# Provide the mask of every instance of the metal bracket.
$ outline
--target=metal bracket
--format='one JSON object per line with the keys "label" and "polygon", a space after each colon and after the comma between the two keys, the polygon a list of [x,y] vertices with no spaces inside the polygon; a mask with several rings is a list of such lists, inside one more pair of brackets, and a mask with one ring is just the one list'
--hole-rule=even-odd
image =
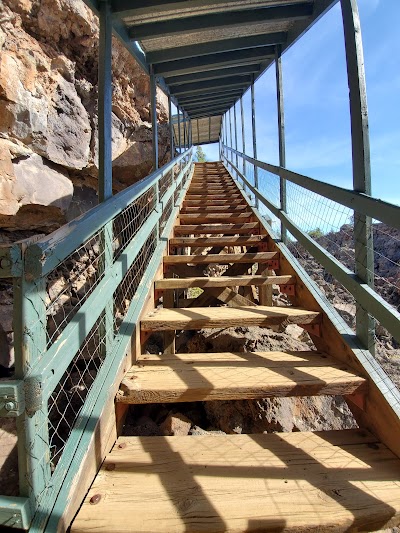
{"label": "metal bracket", "polygon": [[321,337],[321,325],[317,323],[318,324],[297,324],[309,333],[315,336],[320,337]]}
{"label": "metal bracket", "polygon": [[0,417],[15,417],[19,416],[24,412],[25,408],[24,381],[5,381],[0,383]]}
{"label": "metal bracket", "polygon": [[258,251],[261,252],[268,252],[268,243],[266,242],[260,242],[258,245]]}
{"label": "metal bracket", "polygon": [[280,264],[279,260],[270,260],[266,262],[269,270],[278,270],[280,268]]}
{"label": "metal bracket", "polygon": [[24,385],[25,397],[25,402],[26,412],[29,417],[32,417],[37,411],[41,409],[43,405],[42,392],[42,381],[43,381],[41,376],[33,376],[25,379]]}
{"label": "metal bracket", "polygon": [[286,294],[290,296],[295,296],[295,284],[286,284],[284,285],[280,285],[280,292]]}

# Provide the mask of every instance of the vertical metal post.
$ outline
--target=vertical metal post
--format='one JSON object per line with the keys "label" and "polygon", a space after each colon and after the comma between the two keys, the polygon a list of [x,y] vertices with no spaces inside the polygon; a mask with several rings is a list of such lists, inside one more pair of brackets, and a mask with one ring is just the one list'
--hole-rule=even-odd
{"label": "vertical metal post", "polygon": [[[276,83],[277,104],[278,118],[279,157],[279,165],[282,169],[286,167],[285,140],[284,104],[282,68],[281,51],[281,45],[277,45],[275,51]],[[280,169],[280,201],[281,211],[287,212],[286,180],[284,176],[284,172]],[[287,232],[282,222],[281,223],[281,241],[286,244],[287,240]]]}
{"label": "vertical metal post", "polygon": [[[229,122],[230,138],[229,147],[233,148],[233,144],[232,127],[231,112],[231,108],[229,108]],[[229,157],[230,161],[232,157],[232,153],[230,152],[229,152]]]}
{"label": "vertical metal post", "polygon": [[111,9],[108,1],[100,1],[100,7],[99,18],[100,22],[99,47],[98,86],[98,150],[99,162],[98,166],[99,170],[98,180],[99,194],[99,202],[103,202],[112,196],[112,70],[111,66],[112,32]]}
{"label": "vertical metal post", "polygon": [[180,110],[179,105],[177,109],[178,121],[178,139],[179,149],[179,153],[181,153],[181,129],[180,114]]}
{"label": "vertical metal post", "polygon": [[[241,120],[242,141],[242,153],[245,154],[246,147],[245,140],[245,127],[244,114],[243,101],[243,97],[241,97],[240,100]],[[243,173],[245,176],[245,166],[246,162],[244,158],[243,160]]]}
{"label": "vertical metal post", "polygon": [[[364,62],[362,40],[359,14],[356,0],[341,0],[341,4],[344,32],[349,92],[351,124],[353,172],[353,189],[358,192],[371,195],[371,174],[368,115]],[[374,259],[372,218],[354,211],[355,274],[372,288],[374,284]],[[356,302],[356,332],[363,345],[373,354],[375,354],[375,326],[373,317]]]}
{"label": "vertical metal post", "polygon": [[[234,125],[235,143],[235,149],[237,152],[238,147],[237,142],[237,128],[236,109],[236,103],[233,107],[234,121]],[[236,166],[238,169],[238,156],[236,153]]]}
{"label": "vertical metal post", "polygon": [[[251,86],[251,99],[252,121],[252,128],[253,150],[253,155],[254,159],[257,159],[257,153],[256,132],[255,109],[254,81],[254,74],[253,79]],[[258,188],[258,167],[254,164],[254,185],[257,190]],[[255,198],[255,205],[258,209],[259,205],[259,201],[258,198]]]}
{"label": "vertical metal post", "polygon": [[156,78],[154,74],[153,66],[150,64],[150,85],[151,107],[152,136],[152,143],[153,165],[153,169],[156,170],[158,169],[158,131],[157,112],[156,103],[157,105],[156,86]]}
{"label": "vertical metal post", "polygon": [[182,114],[183,126],[183,150],[185,153],[186,149],[186,113],[184,110]]}
{"label": "vertical metal post", "polygon": [[174,157],[174,136],[172,120],[172,110],[171,97],[169,93],[168,95],[168,99],[169,119],[169,127],[170,147],[170,159],[171,161]]}

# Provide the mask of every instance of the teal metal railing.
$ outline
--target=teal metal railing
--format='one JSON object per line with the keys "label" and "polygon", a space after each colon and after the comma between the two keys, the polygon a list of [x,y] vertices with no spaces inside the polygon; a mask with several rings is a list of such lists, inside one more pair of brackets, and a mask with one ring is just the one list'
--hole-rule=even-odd
{"label": "teal metal railing", "polygon": [[185,193],[192,170],[192,148],[138,183],[121,192],[48,236],[15,244],[9,248],[2,248],[0,277],[13,277],[14,294],[15,380],[0,383],[0,416],[16,416],[18,433],[19,477],[19,497],[0,497],[0,524],[35,531],[56,531],[58,521],[71,494],[73,482],[96,429],[106,399],[115,385],[116,376],[126,358],[141,310],[162,257],[181,200]]}
{"label": "teal metal railing", "polygon": [[[347,309],[343,309],[348,322],[354,319],[354,330],[357,326],[356,321],[361,315],[356,316],[355,307],[360,306],[380,324],[396,341],[400,343],[400,314],[397,309],[400,299],[400,258],[385,256],[385,251],[375,249],[375,268],[383,261],[387,261],[391,274],[384,277],[372,266],[371,278],[376,280],[374,286],[369,286],[357,277],[354,271],[355,256],[354,252],[357,233],[354,223],[354,213],[360,213],[374,219],[372,226],[375,240],[384,235],[387,245],[400,249],[400,207],[358,192],[339,187],[310,178],[281,167],[262,162],[223,144],[221,152],[223,160],[233,176],[246,193],[251,204],[260,204],[260,211],[268,220],[271,232],[277,234],[305,268],[308,274],[317,281],[322,289],[326,284],[323,278],[317,279],[316,274],[328,274],[340,290],[346,291]],[[282,182],[285,183],[285,209],[281,208]],[[258,187],[256,183],[254,168],[258,173]],[[334,303],[336,294],[330,299]]]}

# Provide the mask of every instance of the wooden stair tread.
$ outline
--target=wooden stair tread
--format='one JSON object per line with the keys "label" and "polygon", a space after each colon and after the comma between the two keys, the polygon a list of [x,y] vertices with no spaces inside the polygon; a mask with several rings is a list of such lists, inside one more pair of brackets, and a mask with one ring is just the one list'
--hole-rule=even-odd
{"label": "wooden stair tread", "polygon": [[165,264],[209,264],[214,263],[218,264],[241,263],[255,262],[256,263],[269,261],[273,259],[279,259],[279,253],[275,252],[255,252],[253,253],[243,253],[237,254],[229,253],[197,255],[166,255],[163,259]]}
{"label": "wooden stair tread", "polygon": [[[120,437],[106,458],[71,528],[71,533],[129,533],[133,532],[150,533],[281,532],[334,532],[361,531],[387,528],[398,523],[400,512],[400,460],[373,436],[365,430],[344,430],[318,433],[302,432],[253,435],[207,435],[176,437]],[[101,498],[95,506],[89,502],[94,495]]]}
{"label": "wooden stair tread", "polygon": [[252,236],[242,236],[206,237],[190,237],[172,238],[168,241],[171,246],[196,247],[231,246],[247,246],[258,245],[265,240],[265,237],[260,235],[256,235]]}
{"label": "wooden stair tread", "polygon": [[248,223],[236,224],[210,224],[212,223],[204,224],[183,224],[175,226],[174,230],[175,234],[201,234],[205,235],[210,234],[248,234],[252,232],[259,232],[259,222],[246,222]]}
{"label": "wooden stair tread", "polygon": [[168,278],[157,280],[155,282],[155,289],[180,289],[196,287],[202,288],[217,287],[248,286],[273,285],[274,284],[280,285],[293,284],[296,282],[296,278],[290,275],[274,276],[248,275],[250,276],[241,276],[231,277],[225,276],[203,277],[181,278]]}
{"label": "wooden stair tread", "polygon": [[241,326],[255,326],[266,327],[283,323],[306,324],[319,323],[321,318],[320,313],[299,308],[291,307],[245,306],[247,307],[199,307],[187,309],[176,309],[158,308],[146,315],[141,321],[141,330],[146,331],[173,330],[192,330],[204,328],[223,328]]}
{"label": "wooden stair tread", "polygon": [[338,395],[358,393],[366,390],[366,380],[356,375],[342,363],[327,355],[314,352],[283,352],[235,353],[226,353],[207,353],[164,355],[145,355],[134,365],[123,379],[116,399],[120,402],[136,404],[176,402],[192,402],[212,400],[249,399],[289,396]]}

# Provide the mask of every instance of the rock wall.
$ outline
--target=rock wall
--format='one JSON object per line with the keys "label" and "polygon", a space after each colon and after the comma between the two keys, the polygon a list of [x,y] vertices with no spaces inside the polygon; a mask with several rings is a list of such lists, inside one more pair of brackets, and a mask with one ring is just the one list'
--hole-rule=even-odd
{"label": "rock wall", "polygon": [[[0,9],[0,228],[10,231],[32,229],[49,232],[96,204],[97,170],[98,165],[97,120],[98,19],[81,0],[1,0]],[[149,89],[149,79],[134,59],[118,41],[114,39],[112,60],[113,72],[113,186],[115,193],[150,173],[152,166],[152,152]],[[157,107],[160,126],[159,150],[161,166],[168,159],[167,101],[164,94],[159,90]]]}

